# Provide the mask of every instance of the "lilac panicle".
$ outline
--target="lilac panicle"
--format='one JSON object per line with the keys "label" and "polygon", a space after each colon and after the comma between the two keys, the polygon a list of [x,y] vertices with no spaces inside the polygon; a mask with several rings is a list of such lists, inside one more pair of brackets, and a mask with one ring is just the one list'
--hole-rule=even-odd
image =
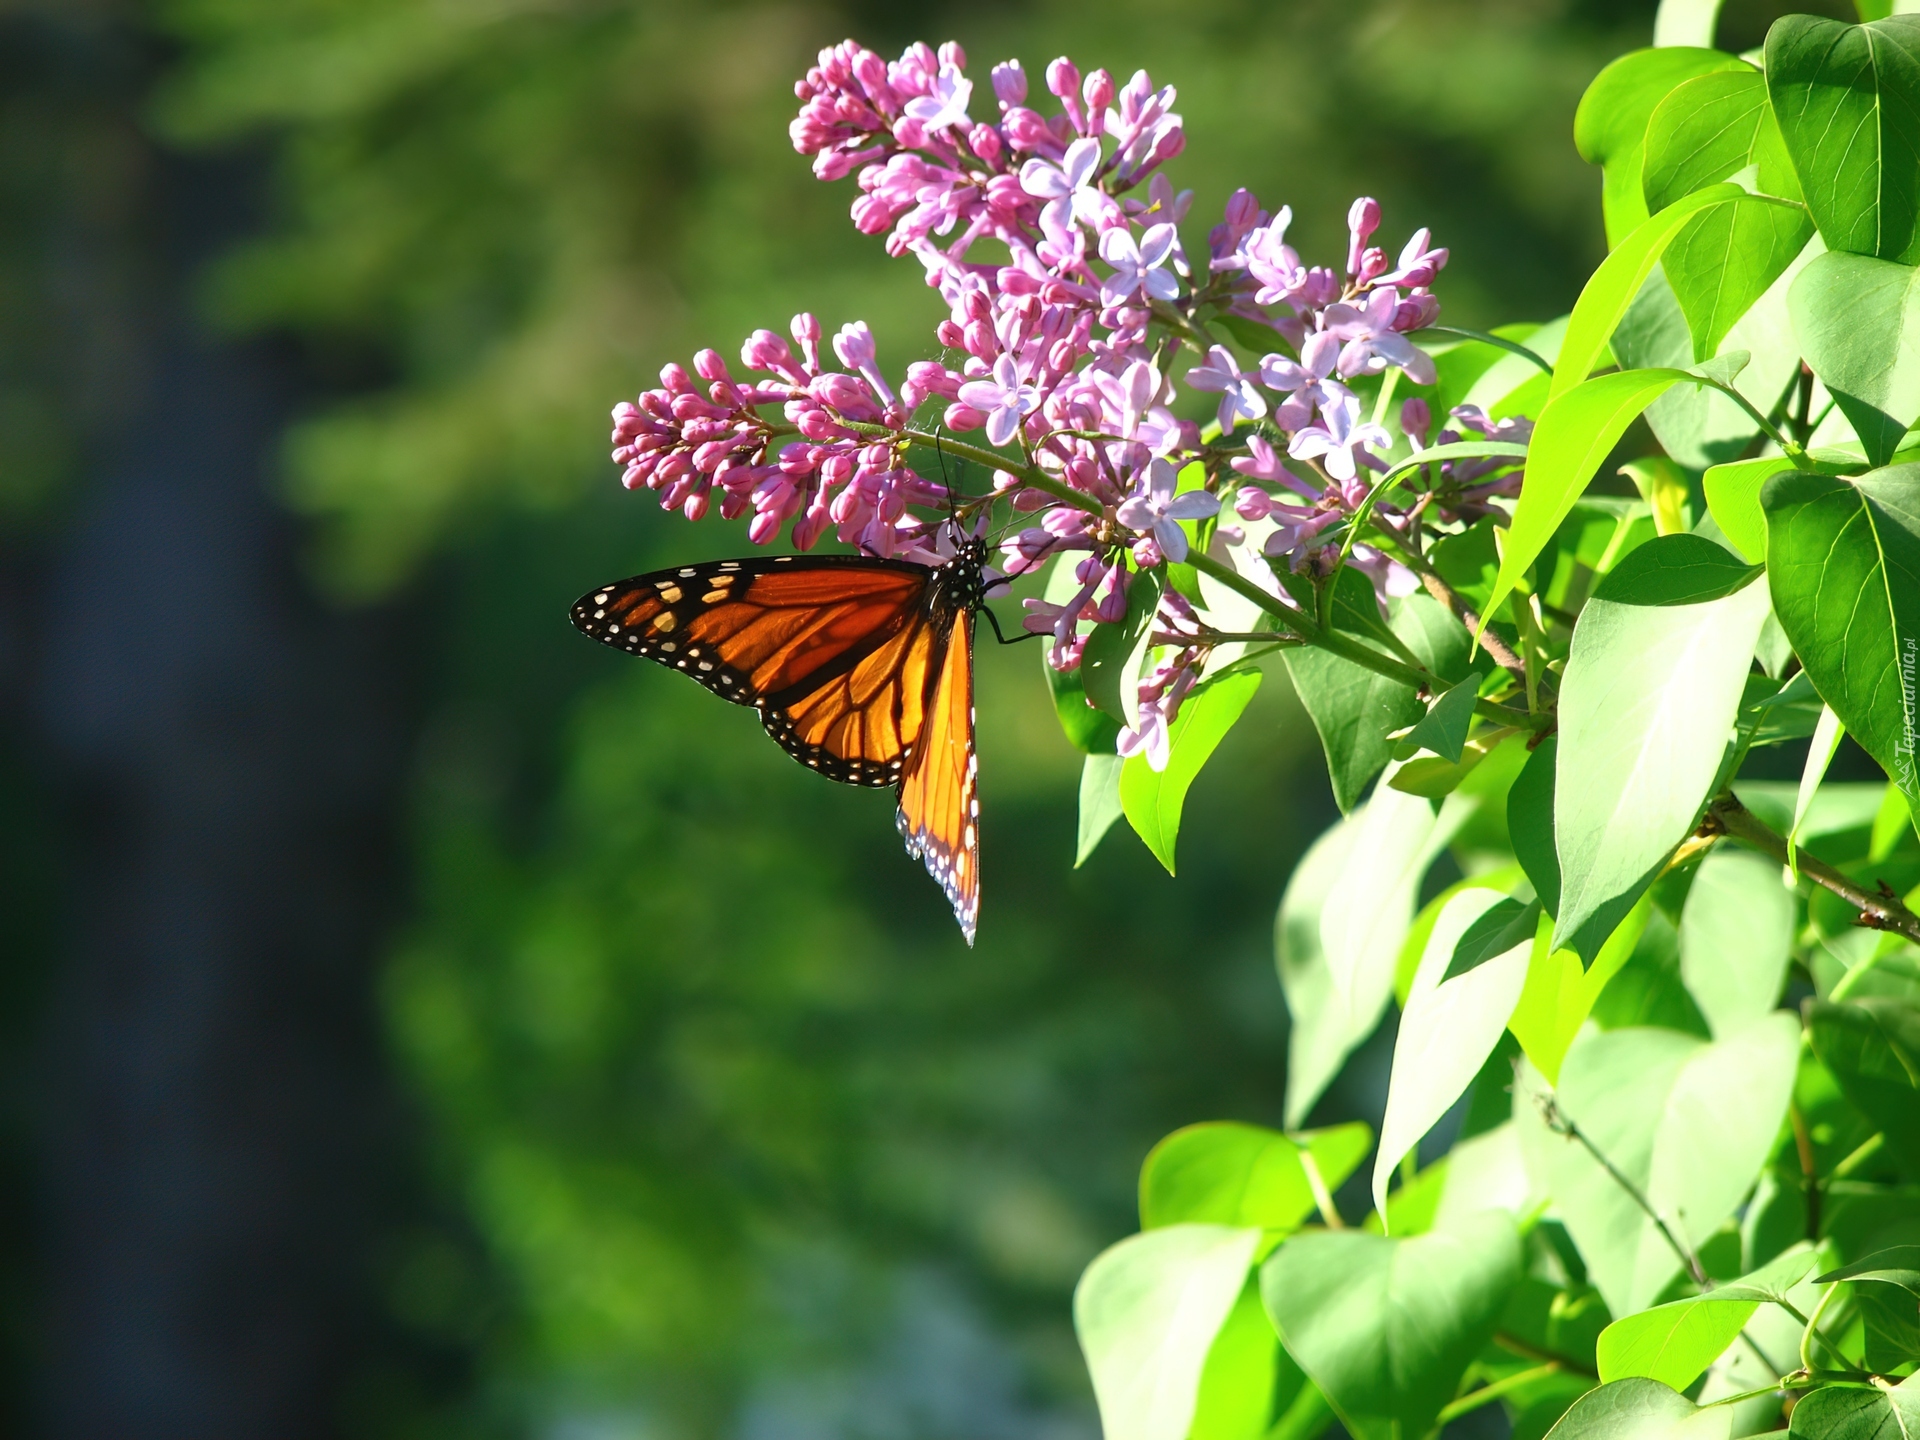
{"label": "lilac panicle", "polygon": [[[1075,588],[1064,602],[1027,601],[1026,628],[1051,636],[1050,662],[1065,671],[1078,665],[1088,625],[1124,617],[1132,571],[1187,559],[1195,526],[1220,522],[1217,544],[1244,543],[1242,523],[1262,527],[1264,556],[1311,569],[1366,495],[1392,437],[1366,417],[1348,381],[1392,370],[1423,386],[1436,378],[1431,358],[1407,337],[1438,315],[1430,288],[1448,256],[1419,228],[1393,259],[1373,242],[1383,218],[1373,198],[1354,201],[1345,271],[1306,262],[1286,239],[1293,213],[1236,190],[1196,266],[1179,233],[1192,201],[1161,170],[1186,144],[1175,90],[1138,71],[1125,81],[1056,57],[1035,86],[1017,59],[997,64],[977,87],[959,45],[913,45],[892,62],[850,40],[824,50],[799,83],[790,139],[823,181],[854,180],[851,220],[897,256],[916,258],[946,308],[933,333],[941,355],[888,372],[870,328],[854,320],[830,336],[812,314],[796,315],[786,335],[758,329],[742,344],[737,371],[710,349],[614,411],[613,452],[628,488],[647,488],[688,517],[743,518],[756,545],[788,532],[802,551],[828,536],[876,554],[938,560],[952,502],[945,477],[926,478],[907,461],[936,424],[1002,454],[991,491],[968,509],[1004,502],[1021,521],[1003,547],[1006,574],[1027,573],[1057,554],[1074,566]],[[1208,649],[1191,606],[1168,586],[1155,627],[1173,650],[1140,682],[1139,724],[1122,735],[1122,748],[1164,766],[1168,724],[1204,669]],[[1443,469],[1442,513],[1470,518],[1519,482],[1458,464]],[[1406,574],[1383,552],[1356,545],[1353,562],[1390,594]],[[1217,438],[1183,415],[1182,387],[1216,397]],[[1432,415],[1417,397],[1399,411],[1401,433],[1423,443]],[[1218,316],[1269,339],[1258,355],[1233,349]],[[1495,424],[1463,409],[1451,421],[1490,434]],[[1202,484],[1181,490],[1179,476],[1198,460]],[[1390,525],[1400,513],[1384,503],[1374,512]],[[1096,514],[1061,501],[1077,494]]]}

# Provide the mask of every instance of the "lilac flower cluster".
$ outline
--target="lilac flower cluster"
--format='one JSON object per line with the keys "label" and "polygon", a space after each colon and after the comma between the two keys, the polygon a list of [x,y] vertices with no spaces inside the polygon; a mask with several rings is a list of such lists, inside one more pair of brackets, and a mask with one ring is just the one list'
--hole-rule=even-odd
{"label": "lilac flower cluster", "polygon": [[[948,487],[909,468],[909,446],[929,444],[934,421],[958,436],[979,432],[1001,459],[992,494],[1027,521],[1004,545],[1006,573],[1019,574],[1062,552],[1075,553],[1076,591],[1061,604],[1028,600],[1027,628],[1052,635],[1051,662],[1064,671],[1079,665],[1086,624],[1123,617],[1133,574],[1188,557],[1192,527],[1212,523],[1227,498],[1242,522],[1272,522],[1261,550],[1299,570],[1310,566],[1325,533],[1355,513],[1394,442],[1347,382],[1396,370],[1420,386],[1435,381],[1433,360],[1407,338],[1438,315],[1430,287],[1448,257],[1422,228],[1393,257],[1372,242],[1382,216],[1371,198],[1353,204],[1345,272],[1305,264],[1287,239],[1291,210],[1269,214],[1245,189],[1232,196],[1197,265],[1178,231],[1192,203],[1160,170],[1186,143],[1174,92],[1138,71],[1126,85],[1058,58],[1045,70],[1051,114],[1030,106],[1028,76],[1016,60],[992,68],[990,96],[976,96],[959,45],[913,46],[892,63],[849,41],[825,51],[800,83],[791,139],[823,181],[855,176],[854,225],[921,263],[948,308],[935,333],[943,358],[910,363],[896,388],[881,371],[868,327],[849,323],[832,338],[829,365],[814,316],[796,316],[789,340],[761,329],[742,346],[740,377],[711,349],[614,413],[614,456],[629,487],[648,487],[693,520],[707,514],[717,489],[723,517],[749,517],[752,541],[769,544],[787,525],[800,550],[827,534],[876,554],[933,559],[952,506]],[[1141,723],[1121,739],[1164,765],[1166,725],[1204,666],[1207,650],[1191,608],[1168,586],[1157,625],[1177,650],[1141,683]],[[1358,546],[1352,557],[1386,593],[1412,579],[1382,552]],[[1179,416],[1177,382],[1220,398],[1210,425]],[[1264,338],[1263,353],[1243,362],[1214,326]],[[1428,424],[1422,400],[1402,408],[1402,433],[1421,444]],[[1246,529],[1220,524],[1223,541],[1245,543]]]}

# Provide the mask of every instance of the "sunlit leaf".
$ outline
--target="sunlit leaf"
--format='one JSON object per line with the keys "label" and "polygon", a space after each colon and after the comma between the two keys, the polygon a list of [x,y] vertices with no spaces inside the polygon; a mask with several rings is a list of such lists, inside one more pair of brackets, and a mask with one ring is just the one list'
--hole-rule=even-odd
{"label": "sunlit leaf", "polygon": [[1643,191],[1645,143],[1650,117],[1662,99],[1689,78],[1716,71],[1745,71],[1751,68],[1735,57],[1704,46],[1667,46],[1634,51],[1608,64],[1588,87],[1575,114],[1574,133],[1576,148],[1588,163],[1604,166],[1603,205],[1608,244],[1615,247],[1649,217]]}
{"label": "sunlit leaf", "polygon": [[1160,584],[1157,575],[1149,572],[1133,575],[1127,597],[1127,612],[1124,620],[1095,625],[1087,637],[1079,672],[1087,700],[1120,724],[1132,725],[1137,718],[1137,699],[1133,691],[1151,644],[1152,622],[1158,607]]}
{"label": "sunlit leaf", "polygon": [[1086,1358],[1107,1440],[1186,1440],[1209,1351],[1239,1299],[1261,1232],[1214,1225],[1178,1225],[1130,1237],[1099,1255],[1081,1276],[1073,1301],[1074,1325]]}
{"label": "sunlit leaf", "polygon": [[1171,875],[1175,872],[1175,853],[1181,815],[1188,790],[1222,739],[1240,718],[1264,678],[1259,670],[1243,670],[1200,684],[1186,698],[1168,729],[1169,755],[1165,771],[1155,771],[1143,752],[1127,757],[1120,772],[1120,803],[1128,821]]}
{"label": "sunlit leaf", "polygon": [[1298,1127],[1354,1047],[1373,1032],[1390,997],[1398,954],[1412,920],[1420,881],[1472,804],[1454,796],[1436,811],[1431,802],[1380,786],[1366,805],[1316,840],[1290,878],[1276,918],[1274,953],[1292,1024],[1287,1049],[1288,1078],[1285,1115],[1287,1126]]}
{"label": "sunlit leaf", "polygon": [[1666,278],[1687,320],[1693,341],[1692,360],[1701,363],[1714,356],[1735,325],[1786,271],[1814,235],[1814,227],[1803,205],[1754,196],[1746,203],[1715,206],[1693,219],[1669,244],[1661,261]]}
{"label": "sunlit leaf", "polygon": [[[1399,1164],[1472,1083],[1502,1035],[1526,978],[1538,907],[1525,907],[1490,890],[1473,888],[1461,891],[1436,918],[1401,1019],[1394,1050],[1385,1114],[1371,1183],[1375,1209],[1385,1212],[1388,1183]],[[1475,963],[1466,973],[1449,979],[1458,952],[1473,939],[1476,923],[1516,918],[1523,922],[1516,942]],[[1515,938],[1503,931],[1489,947]]]}
{"label": "sunlit leaf", "polygon": [[1776,1007],[1784,984],[1795,927],[1795,904],[1792,892],[1782,884],[1779,863],[1753,853],[1721,846],[1700,863],[1687,896],[1679,928],[1682,978],[1717,1038],[1723,1038]]}
{"label": "sunlit leaf", "polygon": [[1766,521],[1760,498],[1761,485],[1771,475],[1794,468],[1786,458],[1775,456],[1711,466],[1705,471],[1704,490],[1709,510],[1725,535],[1750,563],[1763,563],[1766,558]]}
{"label": "sunlit leaf", "polygon": [[1759,189],[1793,201],[1801,198],[1798,181],[1786,159],[1778,128],[1772,117],[1763,76],[1757,70],[1744,66],[1695,77],[1674,88],[1656,107],[1647,124],[1643,187],[1649,212],[1657,212],[1676,199],[1706,185],[1730,179],[1752,163],[1759,171]]}
{"label": "sunlit leaf", "polygon": [[1298,1226],[1316,1208],[1316,1197],[1302,1162],[1303,1152],[1311,1157],[1325,1186],[1336,1188],[1358,1167],[1373,1143],[1369,1126],[1358,1122],[1292,1135],[1238,1122],[1206,1122],[1179,1129],[1156,1144],[1141,1168],[1139,1205],[1143,1230],[1179,1223],[1200,1222],[1288,1231]]}
{"label": "sunlit leaf", "polygon": [[[1562,685],[1554,799],[1554,828],[1562,884],[1553,945],[1591,958],[1695,824],[1719,769],[1768,604],[1765,586],[1751,584],[1722,598],[1691,604],[1624,604],[1609,596],[1620,571],[1603,581],[1579,617]],[[1630,575],[1620,585],[1624,595],[1657,588]],[[1641,548],[1630,561],[1652,549],[1694,539],[1676,535]]]}
{"label": "sunlit leaf", "polygon": [[1630,959],[1652,913],[1652,895],[1644,895],[1606,940],[1591,966],[1584,966],[1575,951],[1550,949],[1550,926],[1546,925],[1531,958],[1526,982],[1508,1024],[1532,1065],[1551,1083],[1556,1083],[1564,1057],[1607,986]]}
{"label": "sunlit leaf", "polygon": [[[1780,1011],[1753,1022],[1726,1040],[1709,1042],[1672,1030],[1639,1027],[1581,1034],[1562,1066],[1557,1098],[1561,1110],[1620,1175],[1636,1187],[1682,1242],[1696,1250],[1736,1210],[1774,1149],[1791,1092],[1801,1032],[1795,1016]],[[1631,1193],[1581,1144],[1536,1128],[1522,1130],[1529,1171],[1550,1194],[1611,1312],[1622,1317],[1643,1309],[1682,1271],[1683,1261]]]}
{"label": "sunlit leaf", "polygon": [[1732,1343],[1761,1304],[1786,1297],[1788,1291],[1816,1266],[1816,1252],[1804,1243],[1748,1275],[1692,1298],[1669,1303],[1612,1322],[1599,1338],[1597,1353],[1600,1378],[1608,1382],[1631,1376],[1650,1378],[1679,1390],[1689,1386]]}
{"label": "sunlit leaf", "polygon": [[[1295,1398],[1305,1378],[1284,1351],[1260,1298],[1257,1278],[1250,1276],[1206,1358],[1187,1440],[1265,1440],[1276,1405]],[[1279,1393],[1284,1385],[1289,1393]]]}
{"label": "sunlit leaf", "polygon": [[1501,1212],[1483,1212],[1462,1222],[1458,1229],[1395,1239],[1352,1230],[1300,1233],[1286,1242],[1261,1267],[1262,1297],[1288,1349],[1352,1428],[1374,1422],[1397,1422],[1400,1436],[1422,1436],[1455,1391],[1466,1367],[1491,1336],[1520,1268],[1520,1243],[1512,1219]]}

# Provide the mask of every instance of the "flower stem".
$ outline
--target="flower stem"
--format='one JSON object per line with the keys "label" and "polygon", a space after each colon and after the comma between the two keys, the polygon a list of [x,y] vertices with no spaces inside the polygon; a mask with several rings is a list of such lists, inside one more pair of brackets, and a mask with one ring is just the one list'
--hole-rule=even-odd
{"label": "flower stem", "polygon": [[1806,1323],[1801,1340],[1799,1354],[1802,1369],[1808,1371],[1813,1370],[1812,1346],[1819,1320],[1838,1292],[1838,1284],[1829,1284]]}
{"label": "flower stem", "polygon": [[1436,1423],[1444,1425],[1525,1385],[1560,1372],[1565,1368],[1559,1360],[1550,1360],[1533,1368],[1515,1373],[1491,1382],[1456,1399],[1441,1409]]}

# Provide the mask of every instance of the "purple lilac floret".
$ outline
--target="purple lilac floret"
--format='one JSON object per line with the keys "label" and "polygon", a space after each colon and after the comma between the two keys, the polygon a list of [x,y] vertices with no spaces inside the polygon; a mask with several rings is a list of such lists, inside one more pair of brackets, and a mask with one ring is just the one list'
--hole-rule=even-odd
{"label": "purple lilac floret", "polygon": [[[742,345],[739,376],[715,350],[662,370],[661,385],[614,409],[613,443],[628,488],[647,487],[688,517],[748,518],[752,542],[769,545],[785,530],[803,551],[828,534],[875,555],[937,560],[953,502],[947,483],[909,467],[908,449],[939,427],[1004,453],[994,493],[1027,521],[1002,547],[1008,576],[1069,554],[1076,586],[1065,602],[1026,601],[1028,630],[1051,635],[1050,662],[1063,671],[1078,666],[1088,624],[1124,617],[1131,574],[1187,558],[1195,529],[1219,518],[1211,543],[1242,548],[1241,569],[1324,570],[1326,541],[1366,498],[1393,440],[1347,383],[1395,369],[1420,386],[1435,381],[1434,361],[1407,336],[1432,324],[1440,307],[1429,289],[1448,257],[1420,228],[1394,257],[1371,242],[1382,221],[1374,199],[1354,202],[1344,272],[1306,264],[1286,238],[1291,210],[1268,214],[1248,190],[1234,193],[1195,265],[1178,232],[1192,202],[1160,170],[1186,143],[1174,91],[1139,71],[1124,85],[1061,57],[1046,68],[1040,104],[1018,60],[993,66],[988,87],[975,88],[959,45],[912,46],[892,63],[850,41],[824,51],[800,83],[791,139],[821,180],[855,179],[852,221],[896,256],[914,256],[948,308],[934,333],[943,358],[910,362],[897,385],[888,380],[866,324],[845,324],[826,347],[815,316],[795,316],[788,338],[759,329]],[[1204,670],[1209,650],[1190,604],[1168,586],[1155,627],[1173,651],[1140,682],[1140,724],[1122,733],[1121,748],[1164,766],[1168,724]],[[1513,474],[1475,485],[1492,463],[1454,462],[1427,500],[1448,518],[1473,519],[1520,483]],[[1383,597],[1412,589],[1412,576],[1382,551],[1361,544],[1349,556]],[[1219,397],[1209,430],[1177,414],[1178,384]],[[1449,418],[1478,434],[1521,438],[1525,422],[1493,422],[1466,406]],[[1432,419],[1418,398],[1400,411],[1401,433],[1421,445]],[[1061,502],[1060,489],[1096,502],[1098,517]],[[1205,482],[1180,488],[1180,473],[1198,459]],[[1381,504],[1374,518],[1392,530],[1403,513]],[[1262,338],[1239,355],[1224,342]]]}

